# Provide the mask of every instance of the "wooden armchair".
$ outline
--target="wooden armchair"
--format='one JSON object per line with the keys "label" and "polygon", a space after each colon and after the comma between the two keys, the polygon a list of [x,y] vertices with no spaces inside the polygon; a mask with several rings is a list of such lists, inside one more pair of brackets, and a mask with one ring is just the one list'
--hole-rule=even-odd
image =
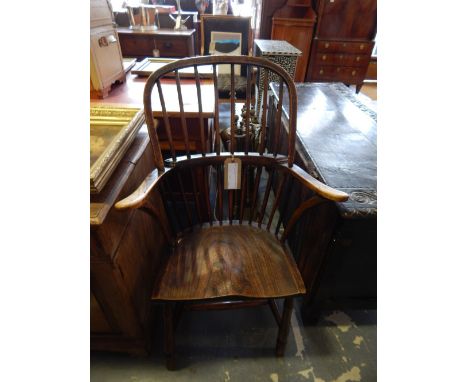
{"label": "wooden armchair", "polygon": [[[296,121],[296,90],[291,78],[281,67],[263,58],[239,56],[210,56],[185,59],[169,64],[149,77],[143,94],[148,129],[155,153],[157,167],[131,195],[115,204],[117,209],[140,209],[160,221],[168,244],[165,263],[155,281],[152,300],[164,303],[164,347],[169,370],[175,368],[174,346],[174,331],[182,308],[195,309],[223,309],[265,304],[270,306],[279,327],[276,349],[278,357],[284,354],[289,329],[294,297],[305,293],[305,288],[298,268],[288,246],[288,238],[306,212],[313,212],[315,207],[331,201],[345,201],[348,196],[321,183],[294,164]],[[170,71],[174,71],[178,82],[178,71],[189,66],[194,66],[196,86],[199,88],[198,65],[212,65],[215,74],[217,64],[244,65],[249,72],[252,66],[260,67],[279,76],[281,89],[286,85],[288,89],[290,112],[288,155],[278,155],[279,129],[270,134],[276,142],[271,153],[265,153],[266,121],[264,117],[259,133],[258,152],[250,152],[251,144],[248,123],[244,134],[231,140],[228,152],[220,152],[219,116],[216,106],[214,117],[216,152],[192,154],[187,145],[186,156],[178,157],[171,145],[171,157],[164,161],[159,148],[158,134],[152,114],[151,97],[153,86],[158,86],[159,97],[163,97],[159,80]],[[282,316],[277,310],[275,298],[285,298]],[[182,124],[184,128],[183,95],[179,91]],[[171,137],[171,127],[165,124],[166,136]],[[274,120],[279,121],[282,111],[280,107]],[[231,112],[231,129],[236,120]],[[250,97],[247,97],[247,108],[250,109]],[[157,206],[152,200],[163,200]],[[200,116],[203,107],[199,101]],[[234,161],[237,167],[231,172]],[[263,113],[267,113],[265,101]],[[159,198],[151,197],[155,192]],[[232,96],[231,107],[235,106]]]}

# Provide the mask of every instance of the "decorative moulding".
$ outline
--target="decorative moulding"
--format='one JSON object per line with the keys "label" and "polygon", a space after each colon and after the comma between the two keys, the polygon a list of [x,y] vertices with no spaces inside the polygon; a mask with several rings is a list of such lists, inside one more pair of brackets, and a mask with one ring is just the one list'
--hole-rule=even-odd
{"label": "decorative moulding", "polygon": [[113,172],[120,162],[125,153],[133,141],[137,133],[144,122],[144,114],[143,109],[112,105],[91,105],[90,110],[90,188],[91,195],[98,193],[103,189]]}

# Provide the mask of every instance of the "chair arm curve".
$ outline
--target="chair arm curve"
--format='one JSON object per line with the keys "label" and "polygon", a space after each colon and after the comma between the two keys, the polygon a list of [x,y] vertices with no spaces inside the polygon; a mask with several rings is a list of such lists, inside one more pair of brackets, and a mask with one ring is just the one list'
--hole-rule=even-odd
{"label": "chair arm curve", "polygon": [[137,189],[133,191],[130,195],[116,203],[115,206],[116,210],[134,209],[138,208],[144,204],[147,197],[151,191],[155,187],[166,172],[171,169],[166,168],[163,171],[156,169],[149,173]]}
{"label": "chair arm curve", "polygon": [[291,168],[284,165],[283,166],[287,167],[294,177],[299,180],[302,184],[311,190],[315,192],[326,199],[338,202],[343,202],[349,199],[349,195],[343,191],[337,190],[325,184],[314,178],[309,174],[298,166],[294,164]]}

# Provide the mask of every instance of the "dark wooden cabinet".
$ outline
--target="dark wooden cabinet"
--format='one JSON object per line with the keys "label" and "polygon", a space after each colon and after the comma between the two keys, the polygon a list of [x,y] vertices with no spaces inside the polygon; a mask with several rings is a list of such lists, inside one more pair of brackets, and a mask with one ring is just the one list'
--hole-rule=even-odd
{"label": "dark wooden cabinet", "polygon": [[[91,292],[90,307],[91,350],[106,351],[119,351],[137,354],[145,354],[149,351],[150,329],[150,300],[155,272],[161,259],[161,254],[166,244],[161,232],[160,224],[153,218],[141,211],[131,211],[127,212],[117,211],[114,207],[115,202],[130,194],[154,167],[154,160],[145,125],[140,131],[132,145],[101,192],[91,196],[90,215],[91,244],[90,253]],[[162,202],[156,195],[155,204]]]}
{"label": "dark wooden cabinet", "polygon": [[195,55],[195,29],[191,29],[184,31],[175,31],[171,29],[161,29],[154,31],[143,31],[133,30],[126,28],[118,28],[119,39],[123,56],[128,57],[142,58],[154,56],[153,51],[155,49],[159,50],[160,57],[190,57]]}
{"label": "dark wooden cabinet", "polygon": [[297,82],[302,82],[305,80],[313,34],[314,27],[316,19],[316,14],[312,8],[309,1],[297,0],[288,0],[286,4],[280,8],[273,14],[272,21],[271,40],[283,40],[288,42],[301,51],[301,55],[298,59],[294,80]]}
{"label": "dark wooden cabinet", "polygon": [[314,38],[306,77],[306,81],[321,82],[343,82],[347,84],[354,84],[359,92],[364,80],[371,57],[377,26],[377,0],[315,0],[314,4],[318,17],[316,30]]}

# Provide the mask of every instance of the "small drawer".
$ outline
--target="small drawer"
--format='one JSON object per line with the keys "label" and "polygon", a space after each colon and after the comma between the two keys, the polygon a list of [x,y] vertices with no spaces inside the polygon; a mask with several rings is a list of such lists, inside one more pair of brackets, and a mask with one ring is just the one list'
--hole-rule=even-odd
{"label": "small drawer", "polygon": [[366,73],[366,67],[353,67],[331,66],[324,66],[318,65],[313,69],[312,78],[315,81],[340,81],[352,83],[359,83],[363,80]]}
{"label": "small drawer", "polygon": [[348,66],[367,67],[369,63],[370,57],[369,55],[356,55],[329,53],[317,53],[314,61],[315,65],[336,66]]}
{"label": "small drawer", "polygon": [[187,45],[187,41],[182,39],[171,38],[163,39],[158,38],[156,41],[157,48],[160,52],[161,57],[185,57],[189,56]]}
{"label": "small drawer", "polygon": [[154,48],[154,41],[150,37],[144,36],[135,36],[131,35],[119,34],[119,38],[123,57],[124,56],[130,57],[135,56],[153,56],[152,52]]}
{"label": "small drawer", "polygon": [[329,41],[319,40],[317,43],[317,52],[338,53],[363,54],[371,55],[374,43],[375,42],[360,42],[338,41]]}

